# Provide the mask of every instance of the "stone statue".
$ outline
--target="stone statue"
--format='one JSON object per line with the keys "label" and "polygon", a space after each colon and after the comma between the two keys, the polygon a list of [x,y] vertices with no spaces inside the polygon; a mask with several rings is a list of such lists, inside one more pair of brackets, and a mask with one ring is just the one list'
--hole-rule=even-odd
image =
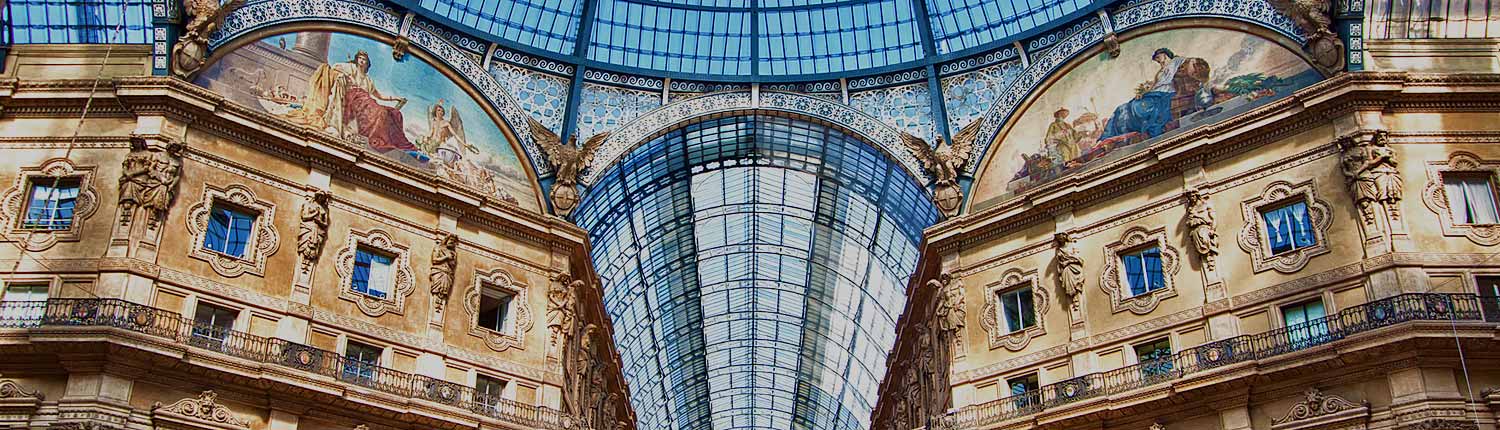
{"label": "stone statue", "polygon": [[1376,204],[1383,205],[1393,221],[1400,219],[1399,204],[1404,188],[1404,181],[1397,167],[1395,151],[1388,144],[1385,130],[1377,130],[1367,141],[1356,136],[1340,137],[1337,142],[1341,152],[1341,167],[1351,193],[1356,201],[1366,224],[1375,224],[1376,216]]}
{"label": "stone statue", "polygon": [[528,118],[531,131],[536,141],[542,148],[555,171],[556,181],[552,189],[551,199],[554,210],[559,216],[568,217],[579,202],[577,187],[578,176],[591,162],[598,149],[611,133],[606,132],[590,136],[581,148],[577,146],[577,135],[570,136],[566,144],[562,143],[560,137],[536,120]]}
{"label": "stone statue", "polygon": [[1196,249],[1203,260],[1204,271],[1215,271],[1218,252],[1218,236],[1215,230],[1215,211],[1207,195],[1195,187],[1189,187],[1184,192],[1187,202],[1186,222]]}
{"label": "stone statue", "polygon": [[175,196],[180,179],[182,163],[180,158],[183,145],[176,143],[168,144],[163,148],[147,144],[143,139],[133,138],[131,152],[122,163],[123,171],[119,181],[119,204],[125,212],[125,222],[136,207],[148,210],[154,219],[164,216],[170,207]]}
{"label": "stone statue", "polygon": [[903,132],[901,136],[904,144],[932,177],[933,185],[933,198],[938,207],[948,217],[956,216],[963,198],[962,189],[958,182],[958,178],[971,157],[975,141],[978,136],[980,121],[975,120],[954,135],[953,144],[949,144],[940,136],[934,137],[937,147],[931,147],[921,139]]}
{"label": "stone statue", "polygon": [[172,73],[183,79],[189,79],[204,67],[209,53],[207,37],[220,26],[225,16],[242,5],[245,0],[232,0],[222,3],[217,0],[185,0],[184,5],[186,12],[193,17],[184,27],[184,32],[173,48]]}
{"label": "stone statue", "polygon": [[447,302],[453,289],[454,279],[457,264],[456,255],[457,236],[452,233],[444,232],[440,237],[432,255],[430,273],[429,271],[430,290],[434,300],[435,312],[440,314]]}
{"label": "stone statue", "polygon": [[966,319],[965,301],[961,282],[956,282],[949,273],[939,274],[939,279],[928,280],[929,287],[934,288],[937,300],[935,314],[940,332],[947,338],[956,334],[965,327]]}
{"label": "stone statue", "polygon": [[552,283],[548,292],[547,324],[549,328],[551,351],[557,351],[567,343],[567,336],[572,332],[575,316],[576,290],[584,284],[582,280],[572,280],[570,275],[563,273],[557,273],[552,276]]}
{"label": "stone statue", "polygon": [[1058,280],[1062,287],[1063,291],[1069,300],[1071,311],[1076,312],[1080,311],[1080,304],[1084,289],[1083,263],[1070,233],[1066,232],[1055,233],[1054,241],[1056,248],[1056,265],[1058,272]]}
{"label": "stone statue", "polygon": [[331,194],[325,190],[319,190],[304,197],[304,201],[299,209],[298,252],[302,259],[303,263],[301,270],[308,271],[314,266],[321,255],[323,245],[326,241],[329,222],[329,215],[328,204]]}
{"label": "stone statue", "polygon": [[1331,9],[1333,4],[1331,0],[1269,0],[1270,4],[1292,20],[1307,36],[1304,48],[1318,65],[1331,72],[1341,71],[1344,67],[1344,44],[1332,28]]}

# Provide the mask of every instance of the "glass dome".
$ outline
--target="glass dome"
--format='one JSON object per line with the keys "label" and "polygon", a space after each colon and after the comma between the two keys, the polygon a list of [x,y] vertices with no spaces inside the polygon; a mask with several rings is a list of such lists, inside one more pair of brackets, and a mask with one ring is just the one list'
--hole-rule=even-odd
{"label": "glass dome", "polygon": [[991,49],[1089,8],[1088,0],[542,0],[417,0],[419,8],[439,19],[489,35],[525,51],[591,67],[662,76],[681,75],[741,81],[760,78],[830,76],[911,68]]}

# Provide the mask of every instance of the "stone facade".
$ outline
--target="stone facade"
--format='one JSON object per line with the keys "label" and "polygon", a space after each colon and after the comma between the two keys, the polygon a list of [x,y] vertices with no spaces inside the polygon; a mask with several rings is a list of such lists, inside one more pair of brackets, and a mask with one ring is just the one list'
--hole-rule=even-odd
{"label": "stone facade", "polygon": [[[352,144],[260,115],[182,80],[122,70],[118,79],[101,81],[85,117],[92,81],[9,75],[0,80],[0,171],[7,171],[4,241],[14,246],[0,246],[6,286],[33,285],[49,299],[45,304],[5,304],[0,321],[0,428],[287,430],[368,429],[590,428],[633,429],[633,419],[625,403],[572,405],[563,397],[571,362],[587,363],[599,376],[589,390],[622,397],[625,389],[613,354],[547,354],[554,334],[533,327],[531,315],[546,315],[552,280],[561,275],[591,279],[583,231],[560,219],[489,200],[423,173],[375,157]],[[76,209],[67,229],[37,232],[22,225],[32,186],[57,179],[81,187]],[[255,216],[245,250],[239,256],[205,247],[211,217],[226,206]],[[393,258],[392,284],[380,298],[351,290],[357,251],[366,249]],[[576,325],[599,327],[591,341],[613,349],[597,288],[590,283],[574,283]],[[507,334],[477,325],[480,289],[499,286],[511,296]],[[446,289],[429,286],[434,256],[441,255],[449,273]],[[373,348],[372,365],[345,359],[355,348]],[[113,52],[113,61],[149,59],[148,54],[125,49]],[[433,305],[435,292],[453,291],[448,313]],[[30,49],[11,51],[10,60],[26,63]],[[216,311],[218,324],[205,325],[200,315]],[[98,62],[81,61],[71,67],[95,70]],[[452,236],[451,253],[433,252]],[[132,186],[131,199],[121,199],[121,184]],[[498,392],[476,392],[480,380]]]}

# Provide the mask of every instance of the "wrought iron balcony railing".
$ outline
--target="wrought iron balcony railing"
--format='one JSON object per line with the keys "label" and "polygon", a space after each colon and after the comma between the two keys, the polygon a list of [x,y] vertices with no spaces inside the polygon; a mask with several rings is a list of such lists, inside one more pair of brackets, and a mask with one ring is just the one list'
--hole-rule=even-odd
{"label": "wrought iron balcony railing", "polygon": [[[1245,335],[1208,343],[1164,357],[1113,370],[1068,379],[994,401],[962,408],[951,412],[939,419],[940,428],[974,428],[1037,413],[1045,409],[1121,393],[1178,379],[1189,374],[1290,353],[1399,323],[1422,320],[1437,321],[1482,321],[1481,298],[1466,294],[1405,294],[1362,304],[1323,318],[1254,335]],[[1492,303],[1497,298],[1490,298],[1483,310],[1492,312]],[[1492,321],[1500,315],[1490,315]]]}
{"label": "wrought iron balcony railing", "polygon": [[60,326],[87,326],[116,328],[169,340],[173,342],[256,362],[280,365],[329,377],[347,383],[403,397],[421,399],[470,411],[474,413],[530,427],[552,429],[569,428],[576,424],[556,410],[483,395],[468,386],[399,371],[346,358],[332,351],[280,339],[263,337],[237,331],[207,328],[178,313],[116,299],[53,299],[46,301],[16,302],[0,302],[0,328],[30,328]]}

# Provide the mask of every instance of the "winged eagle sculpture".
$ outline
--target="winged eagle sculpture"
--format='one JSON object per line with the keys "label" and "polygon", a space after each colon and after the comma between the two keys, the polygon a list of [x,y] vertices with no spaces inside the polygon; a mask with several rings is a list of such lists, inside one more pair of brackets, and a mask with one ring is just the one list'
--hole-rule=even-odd
{"label": "winged eagle sculpture", "polygon": [[567,218],[581,200],[577,188],[578,176],[592,161],[599,148],[609,136],[609,132],[600,133],[589,137],[581,147],[577,146],[577,134],[572,135],[565,144],[560,137],[538,121],[529,118],[528,123],[534,138],[543,151],[554,170],[556,181],[552,188],[551,199],[554,210],[558,215]]}
{"label": "winged eagle sculpture", "polygon": [[933,189],[933,199],[941,211],[948,217],[956,216],[963,198],[962,190],[957,179],[969,161],[979,132],[980,121],[975,120],[955,134],[951,145],[940,136],[933,138],[938,142],[934,148],[925,141],[908,133],[902,133],[902,139],[904,144],[932,177]]}
{"label": "winged eagle sculpture", "polygon": [[222,2],[218,0],[187,0],[184,4],[184,9],[192,18],[184,27],[184,32],[173,48],[173,56],[172,72],[183,79],[189,79],[205,66],[208,54],[207,37],[220,26],[227,15],[244,4],[246,0],[230,0]]}

